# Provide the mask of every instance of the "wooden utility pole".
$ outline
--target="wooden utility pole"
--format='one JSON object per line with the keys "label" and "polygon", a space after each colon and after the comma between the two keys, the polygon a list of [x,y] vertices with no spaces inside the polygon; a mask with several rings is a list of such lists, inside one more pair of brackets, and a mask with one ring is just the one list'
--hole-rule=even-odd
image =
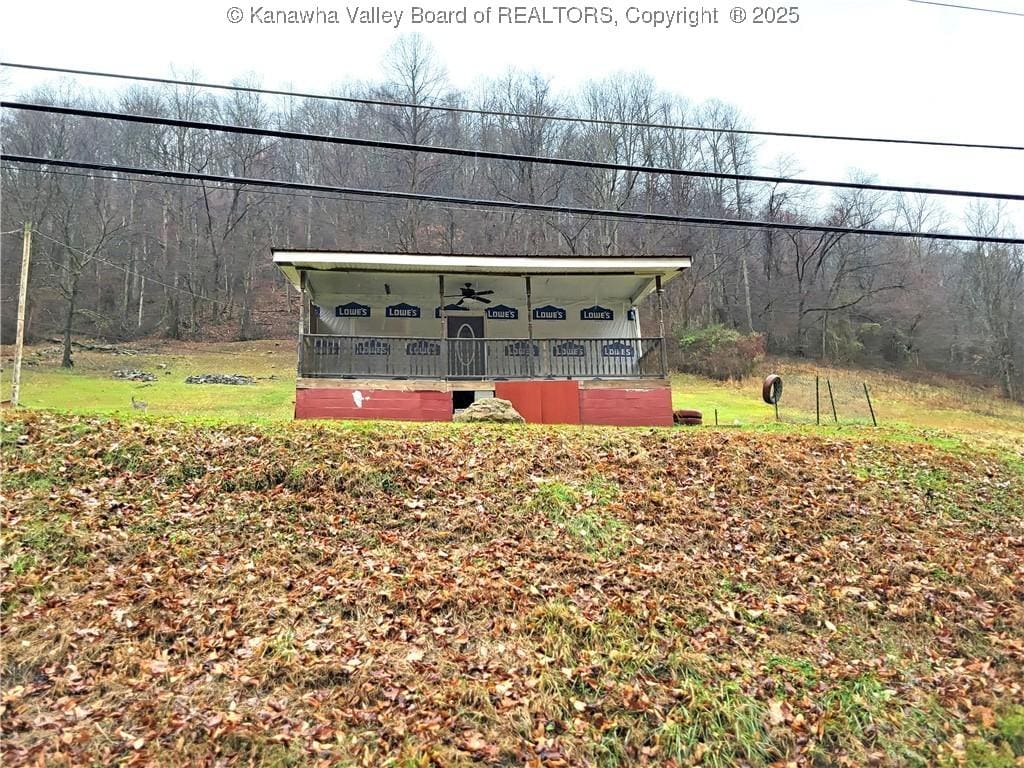
{"label": "wooden utility pole", "polygon": [[23,231],[23,251],[19,291],[19,297],[16,332],[14,369],[13,367],[11,404],[13,408],[19,403],[22,364],[24,351],[24,337],[30,260],[32,227],[31,222],[25,221]]}

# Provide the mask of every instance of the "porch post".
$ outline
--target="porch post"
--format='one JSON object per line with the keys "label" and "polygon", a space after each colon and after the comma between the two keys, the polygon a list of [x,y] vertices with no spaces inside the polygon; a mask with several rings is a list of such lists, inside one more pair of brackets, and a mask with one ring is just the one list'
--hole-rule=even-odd
{"label": "porch post", "polygon": [[440,339],[439,341],[441,354],[440,358],[441,366],[441,377],[447,381],[449,372],[448,361],[447,316],[445,307],[444,284],[444,276],[442,273],[439,277],[439,303],[440,329]]}
{"label": "porch post", "polygon": [[308,331],[308,321],[309,303],[307,299],[306,290],[307,275],[305,270],[298,270],[299,282],[299,291],[300,295],[299,308],[299,326],[297,360],[297,375],[301,378],[303,374],[303,361],[305,342],[305,336]]}
{"label": "porch post", "polygon": [[663,296],[664,292],[662,282],[662,277],[660,274],[655,276],[655,284],[656,290],[659,321],[661,375],[667,377],[667,352],[665,336],[664,301]]}
{"label": "porch post", "polygon": [[534,370],[533,351],[534,346],[533,335],[532,306],[532,289],[531,276],[525,275],[526,299],[528,327],[528,345],[526,350],[528,365],[528,374],[532,379],[535,374]]}

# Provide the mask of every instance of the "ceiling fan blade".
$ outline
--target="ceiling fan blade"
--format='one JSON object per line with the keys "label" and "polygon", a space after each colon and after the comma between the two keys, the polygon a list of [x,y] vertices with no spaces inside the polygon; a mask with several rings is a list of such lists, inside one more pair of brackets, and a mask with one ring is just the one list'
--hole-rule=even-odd
{"label": "ceiling fan blade", "polygon": [[471,297],[469,297],[479,302],[481,302],[487,304],[491,303],[491,300],[483,297],[478,294],[478,295]]}
{"label": "ceiling fan blade", "polygon": [[475,295],[478,296],[492,295],[495,292],[492,290],[486,290],[484,291],[477,291]]}

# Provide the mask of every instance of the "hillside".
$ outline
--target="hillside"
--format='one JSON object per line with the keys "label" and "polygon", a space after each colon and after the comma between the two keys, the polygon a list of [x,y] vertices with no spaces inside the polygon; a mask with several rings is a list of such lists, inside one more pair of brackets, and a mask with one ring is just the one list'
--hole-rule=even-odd
{"label": "hillside", "polygon": [[7,416],[3,430],[3,731],[6,764],[385,765],[935,765],[1012,766],[1024,751],[1024,478],[1019,461],[1000,453],[874,437],[711,430],[641,430],[312,424],[195,426],[170,420],[125,421],[30,412]]}

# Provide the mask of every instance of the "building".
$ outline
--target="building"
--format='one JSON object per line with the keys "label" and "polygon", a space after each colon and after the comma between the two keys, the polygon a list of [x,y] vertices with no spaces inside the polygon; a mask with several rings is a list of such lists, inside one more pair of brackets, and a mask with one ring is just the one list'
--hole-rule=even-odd
{"label": "building", "polygon": [[[672,405],[667,371],[662,291],[664,284],[690,265],[689,257],[488,256],[273,250],[274,262],[302,294],[295,418],[451,420],[454,412],[477,399],[494,396],[509,399],[528,422],[634,425],[672,425]],[[657,297],[656,336],[643,337],[637,307],[652,291]]]}

